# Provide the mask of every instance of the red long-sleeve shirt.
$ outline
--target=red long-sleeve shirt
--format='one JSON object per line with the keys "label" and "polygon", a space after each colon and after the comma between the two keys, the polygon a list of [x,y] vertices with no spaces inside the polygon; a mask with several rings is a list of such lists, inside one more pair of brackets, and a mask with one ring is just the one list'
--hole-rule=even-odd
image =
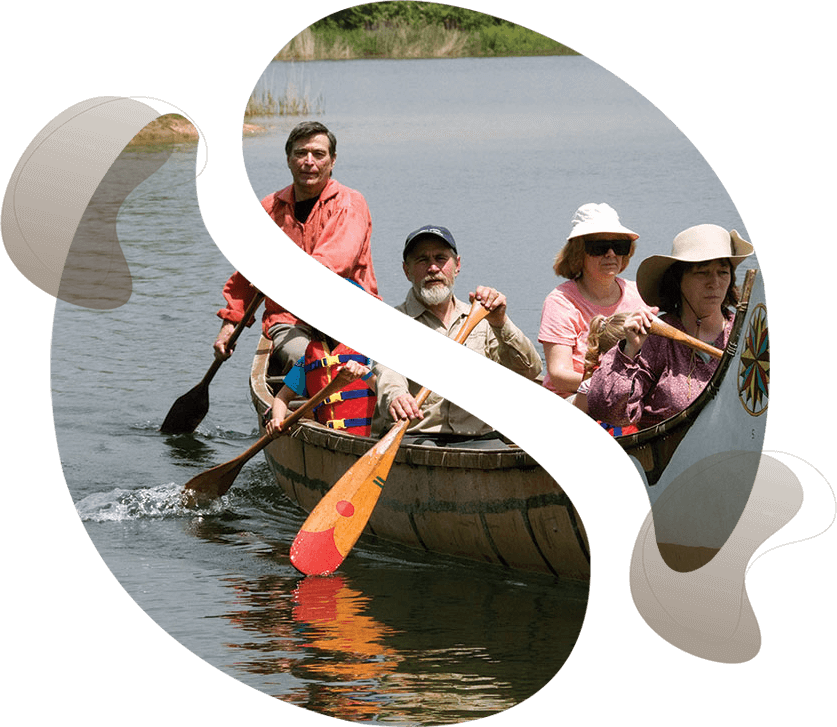
{"label": "red long-sleeve shirt", "polygon": [[[295,244],[338,275],[356,281],[364,290],[380,299],[371,257],[371,218],[365,198],[358,192],[330,179],[311,211],[305,223],[300,223],[294,216],[293,185],[265,197],[261,204],[271,217]],[[254,288],[241,273],[235,272],[224,285],[223,293],[228,305],[216,313],[221,319],[237,323],[243,318],[244,312],[254,293]],[[271,299],[266,298],[261,328],[266,336],[270,327],[278,323],[295,324],[301,320]]]}

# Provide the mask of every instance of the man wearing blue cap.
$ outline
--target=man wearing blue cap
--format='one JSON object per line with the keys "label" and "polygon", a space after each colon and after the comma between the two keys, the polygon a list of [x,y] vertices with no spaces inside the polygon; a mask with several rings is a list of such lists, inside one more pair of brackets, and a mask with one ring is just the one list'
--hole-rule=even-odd
{"label": "man wearing blue cap", "polygon": [[[403,253],[403,270],[412,286],[404,303],[396,309],[444,335],[453,337],[467,317],[471,305],[454,297],[454,282],[461,269],[461,262],[453,236],[447,228],[428,224],[407,236]],[[414,420],[403,441],[438,446],[463,446],[475,448],[492,448],[504,445],[499,433],[477,418],[454,404],[431,392],[421,409],[416,406],[415,396],[420,386],[378,363],[374,369],[377,379],[378,404],[372,432],[381,433],[399,418]],[[530,379],[535,379],[542,371],[542,362],[532,342],[511,322],[506,313],[506,296],[492,288],[480,285],[469,297],[471,301],[478,300],[491,312],[474,330],[465,342],[467,347]]]}

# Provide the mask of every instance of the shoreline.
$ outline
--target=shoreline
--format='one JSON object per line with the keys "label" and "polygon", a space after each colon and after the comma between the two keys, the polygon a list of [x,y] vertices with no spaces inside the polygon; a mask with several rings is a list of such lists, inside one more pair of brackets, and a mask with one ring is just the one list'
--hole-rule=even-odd
{"label": "shoreline", "polygon": [[[543,56],[566,56],[579,55],[574,50],[546,38],[549,43],[554,44],[549,52],[530,47],[528,52],[524,51],[489,54],[475,53],[473,44],[463,43],[463,39],[473,40],[473,35],[441,28],[430,28],[426,26],[416,30],[421,34],[433,29],[433,42],[429,45],[425,43],[388,43],[386,51],[379,55],[363,51],[348,43],[345,32],[337,35],[313,33],[310,27],[291,40],[272,60],[281,62],[302,63],[320,61],[361,60],[407,60],[476,58],[480,59]],[[176,114],[167,114],[156,119],[143,128],[127,143],[129,147],[164,145],[180,143],[196,143],[200,137],[197,129],[186,117]],[[253,136],[267,131],[267,127],[244,121],[242,127],[242,137]],[[360,31],[366,37],[404,35],[405,28],[388,28],[381,31]],[[531,37],[544,37],[525,29],[521,29]],[[267,115],[293,115],[297,114],[268,113]],[[250,118],[246,113],[244,119]]]}
{"label": "shoreline", "polygon": [[[198,130],[187,118],[176,114],[166,114],[155,119],[142,129],[128,142],[128,146],[149,146],[191,142],[196,143],[199,138]],[[266,132],[266,128],[256,124],[245,122],[242,128],[244,137]]]}

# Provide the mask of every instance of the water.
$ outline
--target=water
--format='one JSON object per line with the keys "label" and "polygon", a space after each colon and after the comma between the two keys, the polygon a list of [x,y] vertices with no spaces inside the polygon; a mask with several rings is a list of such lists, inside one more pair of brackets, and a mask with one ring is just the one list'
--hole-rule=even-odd
{"label": "water", "polygon": [[[287,77],[325,97],[327,114],[322,119],[338,136],[336,179],[364,193],[373,215],[373,256],[382,296],[392,305],[403,301],[405,280],[400,264],[404,238],[412,230],[429,223],[445,225],[454,233],[464,265],[457,286],[467,291],[486,283],[508,294],[511,319],[529,336],[536,340],[543,298],[559,281],[552,272],[552,261],[567,237],[573,212],[585,202],[607,202],[617,210],[623,223],[640,234],[637,252],[623,275],[632,280],[641,259],[653,253],[669,253],[673,236],[694,224],[713,222],[748,235],[737,211],[716,175],[689,141],[655,107],[614,76],[582,57],[547,57],[541,58],[318,62],[303,64],[273,63],[260,81],[283,93]],[[278,178],[285,179],[284,140],[298,119],[272,121],[277,133],[247,140],[244,159],[256,194],[261,197],[279,188]]]}
{"label": "water", "polygon": [[[92,311],[57,302],[53,335],[52,388],[57,439],[69,490],[91,539],[123,587],[160,626],[206,661],[252,687],[297,705],[348,720],[411,724],[448,724],[504,710],[538,691],[565,662],[583,624],[587,587],[411,553],[383,542],[361,541],[335,577],[303,580],[290,565],[287,551],[304,515],[277,492],[261,457],[248,464],[226,497],[202,512],[184,510],[177,499],[182,483],[211,466],[229,460],[253,442],[257,431],[246,382],[255,332],[247,332],[210,387],[211,410],[194,436],[168,437],[157,431],[173,401],[196,384],[210,365],[222,285],[232,270],[202,226],[194,190],[195,150],[186,145],[129,198],[120,215],[119,234],[135,282],[131,301],[115,311]],[[271,65],[265,79],[281,94],[287,74],[299,74],[326,103],[324,122],[338,134],[337,179],[364,192],[373,215],[373,255],[382,297],[393,306],[402,300],[406,283],[399,265],[403,239],[410,230],[429,222],[447,225],[455,234],[464,263],[458,290],[488,283],[508,294],[510,316],[535,340],[542,301],[556,282],[550,263],[566,236],[573,210],[588,201],[607,201],[618,210],[624,223],[641,234],[639,251],[625,276],[648,254],[668,251],[673,235],[694,223],[715,222],[747,234],[728,196],[698,153],[665,118],[621,82],[583,58],[524,58],[520,59],[339,62]],[[289,183],[283,149],[287,132],[299,119],[270,119],[268,133],[244,140],[244,156],[254,191],[260,197]]]}

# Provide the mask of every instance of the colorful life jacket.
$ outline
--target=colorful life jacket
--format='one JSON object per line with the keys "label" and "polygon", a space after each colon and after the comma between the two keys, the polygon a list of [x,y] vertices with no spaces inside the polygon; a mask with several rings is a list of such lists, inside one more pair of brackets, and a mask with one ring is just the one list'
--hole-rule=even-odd
{"label": "colorful life jacket", "polygon": [[[333,429],[342,430],[355,435],[369,436],[377,398],[364,381],[359,378],[326,399],[314,409],[314,416],[317,421]],[[351,359],[367,365],[368,359],[340,342],[332,351],[324,341],[312,340],[306,350],[304,364],[306,386],[309,396],[319,391],[333,379],[337,369]]]}

